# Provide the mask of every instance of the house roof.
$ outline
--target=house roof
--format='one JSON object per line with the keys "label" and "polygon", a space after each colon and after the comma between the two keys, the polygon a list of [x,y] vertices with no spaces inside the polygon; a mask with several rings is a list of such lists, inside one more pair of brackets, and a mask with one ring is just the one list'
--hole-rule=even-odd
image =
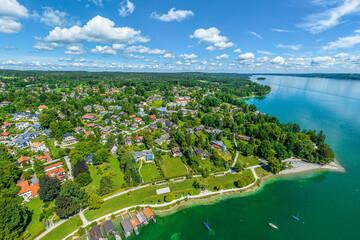
{"label": "house roof", "polygon": [[46,105],[41,105],[37,108],[39,109],[48,108]]}
{"label": "house roof", "polygon": [[59,167],[63,165],[63,163],[61,162],[59,162],[48,166],[44,168],[45,171],[52,168],[57,167]]}
{"label": "house roof", "polygon": [[62,173],[65,173],[65,169],[62,167],[58,167],[60,168],[56,168],[51,170],[46,173],[46,175],[48,175],[50,177],[54,177],[54,176],[59,180],[61,180],[65,179],[65,175],[62,175]]}
{"label": "house roof", "polygon": [[24,161],[29,161],[29,158],[26,156],[22,156],[18,159],[18,163],[22,163]]}
{"label": "house roof", "polygon": [[137,217],[135,216],[133,216],[130,221],[131,224],[133,228],[134,228],[140,225],[140,223]]}
{"label": "house roof", "polygon": [[40,187],[39,188],[39,183],[36,183],[32,185],[29,184],[28,181],[24,181],[15,185],[22,187],[21,188],[21,189],[17,195],[19,195],[29,191],[31,191],[31,196],[36,196]]}
{"label": "house roof", "polygon": [[97,225],[93,226],[92,228],[90,228],[89,232],[91,240],[98,240],[104,237],[103,236],[101,229],[99,225]]}
{"label": "house roof", "polygon": [[125,219],[121,221],[121,225],[124,231],[125,232],[129,232],[133,230],[133,228],[129,219],[125,218]]}
{"label": "house roof", "polygon": [[36,148],[37,148],[42,145],[46,145],[44,143],[36,142],[33,143],[29,146]]}
{"label": "house roof", "polygon": [[151,209],[149,208],[145,208],[144,211],[143,211],[147,219],[148,219],[153,216],[154,216],[154,215]]}
{"label": "house roof", "polygon": [[106,234],[110,234],[108,233],[115,230],[115,228],[113,222],[111,220],[107,220],[103,225],[104,230]]}

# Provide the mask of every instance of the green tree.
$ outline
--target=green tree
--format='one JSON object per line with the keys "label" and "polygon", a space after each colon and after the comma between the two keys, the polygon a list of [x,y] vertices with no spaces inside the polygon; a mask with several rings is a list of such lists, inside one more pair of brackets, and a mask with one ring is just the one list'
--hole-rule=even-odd
{"label": "green tree", "polygon": [[234,166],[233,169],[237,172],[243,171],[241,170],[244,168],[243,164],[239,161],[237,161]]}
{"label": "green tree", "polygon": [[173,193],[170,193],[166,194],[166,195],[164,199],[166,202],[170,202],[174,200],[175,198],[174,194]]}
{"label": "green tree", "polygon": [[92,179],[89,173],[84,172],[79,174],[78,174],[75,179],[75,182],[79,184],[82,187],[86,186],[92,182]]}
{"label": "green tree", "polygon": [[101,178],[100,183],[100,187],[99,191],[100,195],[105,195],[111,192],[112,190],[112,183],[110,178],[106,176],[105,176]]}
{"label": "green tree", "polygon": [[17,198],[16,196],[2,196],[0,199],[0,238],[8,240],[17,239],[21,239],[21,236],[30,222],[31,220],[31,213],[26,206],[21,204],[21,198]]}
{"label": "green tree", "polygon": [[49,176],[45,175],[39,180],[39,184],[40,188],[38,191],[40,199],[44,201],[45,202],[49,202],[53,200],[58,196],[60,189],[60,183],[58,179],[56,178],[50,178]]}
{"label": "green tree", "polygon": [[270,157],[269,159],[268,157],[268,166],[270,171],[276,174],[280,172],[281,170],[281,165],[279,160],[274,157]]}
{"label": "green tree", "polygon": [[79,174],[84,173],[86,173],[90,174],[89,169],[85,161],[83,160],[79,160],[81,161],[77,161],[74,165],[73,169],[72,170],[74,178],[76,178]]}
{"label": "green tree", "polygon": [[108,151],[106,149],[102,148],[98,150],[97,150],[94,155],[93,158],[93,164],[96,165],[102,164],[104,162],[108,162],[109,157],[110,155]]}
{"label": "green tree", "polygon": [[99,209],[103,203],[104,202],[102,198],[97,194],[91,194],[88,200],[88,203],[89,209]]}

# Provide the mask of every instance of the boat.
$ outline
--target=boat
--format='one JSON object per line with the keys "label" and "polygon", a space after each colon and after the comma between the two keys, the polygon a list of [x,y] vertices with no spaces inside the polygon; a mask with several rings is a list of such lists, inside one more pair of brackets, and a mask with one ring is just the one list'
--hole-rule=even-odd
{"label": "boat", "polygon": [[279,230],[279,229],[275,224],[271,223],[269,223],[269,226],[275,229]]}
{"label": "boat", "polygon": [[292,215],[291,217],[297,221],[302,221],[296,216]]}
{"label": "boat", "polygon": [[211,229],[206,222],[204,222],[202,223],[205,228],[209,231],[211,231]]}

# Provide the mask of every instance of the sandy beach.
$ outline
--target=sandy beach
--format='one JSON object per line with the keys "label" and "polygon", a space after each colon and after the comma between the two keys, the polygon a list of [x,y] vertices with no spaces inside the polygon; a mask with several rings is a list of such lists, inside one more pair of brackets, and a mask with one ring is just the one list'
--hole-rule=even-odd
{"label": "sandy beach", "polygon": [[319,170],[327,170],[343,172],[345,171],[345,169],[335,162],[325,165],[316,164],[305,161],[301,159],[292,158],[294,159],[290,159],[286,160],[286,162],[291,168],[284,170],[279,173],[279,175],[292,174],[310,171]]}

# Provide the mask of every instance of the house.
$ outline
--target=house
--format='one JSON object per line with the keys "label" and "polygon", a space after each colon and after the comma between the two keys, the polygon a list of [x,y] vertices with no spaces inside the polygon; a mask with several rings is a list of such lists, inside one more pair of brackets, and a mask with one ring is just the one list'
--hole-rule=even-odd
{"label": "house", "polygon": [[44,129],[40,124],[34,124],[32,127],[33,130],[36,131],[40,131]]}
{"label": "house", "polygon": [[193,152],[193,156],[198,155],[196,156],[201,156],[203,160],[204,159],[211,157],[211,154],[206,152],[205,150],[201,150],[199,149],[195,146],[194,145]]}
{"label": "house", "polygon": [[27,122],[18,122],[20,123],[16,123],[15,125],[17,129],[22,130],[23,130],[29,127],[31,125]]}
{"label": "house", "polygon": [[218,129],[206,129],[205,132],[206,132],[213,135],[219,134],[225,131]]}
{"label": "house", "polygon": [[72,133],[66,133],[62,135],[62,145],[68,145],[72,144],[76,142],[76,140],[73,135]]}
{"label": "house", "polygon": [[88,113],[86,114],[81,118],[85,121],[96,121],[97,119],[97,114],[93,113]]}
{"label": "house", "polygon": [[171,139],[171,135],[168,133],[165,134],[160,137],[163,141],[167,141]]}
{"label": "house", "polygon": [[139,221],[136,216],[133,216],[130,220],[130,222],[137,236],[139,234],[138,229],[139,225],[140,227],[141,225]]}
{"label": "house", "polygon": [[8,153],[12,156],[16,155],[15,154],[15,151],[11,149],[8,149]]}
{"label": "house", "polygon": [[93,129],[99,127],[99,125],[98,124],[90,123],[92,124],[88,124],[87,127],[91,129]]}
{"label": "house", "polygon": [[113,131],[114,129],[115,131],[115,127],[111,126],[107,126],[103,128],[102,127],[101,131],[106,134],[107,133],[109,133]]}
{"label": "house", "polygon": [[103,234],[99,225],[96,225],[89,229],[89,231],[90,239],[93,240],[104,240]]}
{"label": "house", "polygon": [[155,120],[156,119],[156,115],[152,114],[154,115],[150,115],[150,118],[151,120]]}
{"label": "house", "polygon": [[91,135],[95,135],[93,131],[89,132],[86,132],[84,136],[86,138]]}
{"label": "house", "polygon": [[38,156],[40,157],[36,158],[42,162],[46,162],[47,160],[46,156],[42,155],[43,156]]}
{"label": "house", "polygon": [[142,110],[140,110],[137,114],[137,116],[142,117],[144,117],[146,115],[144,111]]}
{"label": "house", "polygon": [[64,163],[60,162],[48,166],[44,168],[45,174],[52,178],[56,178],[62,182],[66,180],[66,173],[64,167],[63,169],[63,164]]}
{"label": "house", "polygon": [[126,218],[122,220],[121,223],[120,223],[123,229],[123,232],[125,236],[125,238],[128,238],[131,234],[133,232],[133,228],[129,219]]}
{"label": "house", "polygon": [[156,139],[155,138],[154,143],[160,145],[162,144],[162,140],[160,139]]}
{"label": "house", "polygon": [[134,129],[138,128],[138,123],[135,123],[131,124],[130,129],[132,130],[136,130]]}
{"label": "house", "polygon": [[90,105],[88,105],[83,108],[83,109],[88,112],[90,112],[92,108],[92,106]]}
{"label": "house", "polygon": [[110,118],[115,121],[117,121],[121,119],[121,117],[117,115],[112,115]]}
{"label": "house", "polygon": [[6,129],[8,129],[12,126],[16,124],[14,123],[12,123],[4,122],[2,126],[0,127],[5,130]]}
{"label": "house", "polygon": [[143,160],[147,162],[153,162],[154,160],[154,154],[153,156],[152,151],[151,149],[149,150],[137,151],[133,151],[133,155],[135,160],[137,161],[141,160],[139,161]]}
{"label": "house", "polygon": [[224,152],[227,152],[227,149],[225,145],[222,141],[212,141],[210,144],[212,148],[214,148],[220,150]]}
{"label": "house", "polygon": [[138,214],[136,216],[138,220],[141,225],[146,224],[148,224],[147,219],[143,212],[138,212]]}
{"label": "house", "polygon": [[16,184],[16,186],[20,186],[21,188],[19,192],[17,194],[18,196],[23,197],[24,201],[25,202],[26,202],[33,198],[38,196],[38,190],[40,189],[39,184],[40,183],[36,183],[32,185],[30,185],[28,181],[23,181],[23,182]]}
{"label": "house", "polygon": [[96,153],[93,152],[89,154],[85,159],[86,163],[92,164],[93,162],[92,161],[93,155]]}
{"label": "house", "polygon": [[142,143],[143,139],[143,136],[136,136],[134,139],[134,143]]}
{"label": "house", "polygon": [[202,132],[204,128],[204,126],[202,125],[199,126],[194,128],[194,131],[197,132]]}
{"label": "house", "polygon": [[108,233],[112,233],[116,230],[115,229],[113,222],[111,220],[107,220],[103,225],[103,228],[107,236],[108,235],[110,234]]}
{"label": "house", "polygon": [[110,147],[110,151],[112,155],[115,155],[117,152],[118,147],[115,143],[111,145],[113,146]]}
{"label": "house", "polygon": [[124,144],[130,146],[132,145],[132,141],[130,137],[128,136],[127,135],[124,139]]}
{"label": "house", "polygon": [[41,136],[36,132],[28,132],[21,135],[18,135],[18,138],[27,139],[25,138],[32,139],[37,138]]}
{"label": "house", "polygon": [[241,140],[248,141],[250,140],[250,137],[242,135],[238,135],[238,136]]}
{"label": "house", "polygon": [[155,221],[156,221],[154,215],[154,214],[151,209],[147,207],[148,208],[145,208],[143,212],[148,221],[152,219]]}
{"label": "house", "polygon": [[108,109],[110,111],[116,110],[120,110],[123,108],[121,106],[115,105],[113,106],[109,106]]}
{"label": "house", "polygon": [[182,155],[182,154],[179,148],[177,147],[172,148],[171,150],[173,157],[181,157]]}
{"label": "house", "polygon": [[168,111],[166,108],[162,107],[156,109],[159,111],[160,115],[161,114],[167,113]]}
{"label": "house", "polygon": [[47,162],[53,161],[52,160],[48,152],[43,152],[44,156],[45,155]]}
{"label": "house", "polygon": [[46,129],[42,131],[41,134],[46,136],[49,137],[50,137],[50,136],[52,132],[51,130],[47,129]]}
{"label": "house", "polygon": [[17,161],[17,165],[21,168],[22,168],[24,163],[27,164],[31,163],[30,162],[29,158],[26,156],[21,156]]}
{"label": "house", "polygon": [[77,134],[83,132],[87,131],[86,130],[85,128],[80,127],[76,127],[74,131],[76,135]]}
{"label": "house", "polygon": [[109,98],[105,98],[103,101],[103,102],[110,103],[115,102],[115,99]]}
{"label": "house", "polygon": [[0,139],[4,139],[2,140],[7,139],[11,136],[11,133],[7,133],[5,132],[0,134]]}
{"label": "house", "polygon": [[43,111],[43,110],[48,108],[48,107],[44,105],[40,105],[38,108],[38,109],[40,112]]}
{"label": "house", "polygon": [[4,101],[0,103],[0,106],[6,106],[11,104],[11,102],[9,101]]}
{"label": "house", "polygon": [[45,144],[43,143],[37,142],[32,143],[30,144],[31,150],[31,151],[36,152],[41,151],[45,151],[49,150],[47,149]]}
{"label": "house", "polygon": [[31,143],[31,140],[29,139],[16,139],[14,143],[15,143],[15,146],[20,148],[24,148],[28,147]]}

